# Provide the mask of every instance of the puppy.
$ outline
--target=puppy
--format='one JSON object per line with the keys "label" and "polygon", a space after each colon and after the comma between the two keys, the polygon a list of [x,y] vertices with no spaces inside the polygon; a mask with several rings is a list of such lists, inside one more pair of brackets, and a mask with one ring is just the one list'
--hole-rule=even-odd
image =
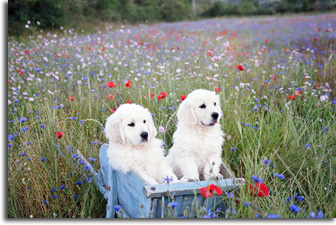
{"label": "puppy", "polygon": [[168,154],[167,159],[177,177],[181,178],[180,182],[193,181],[200,181],[200,176],[206,180],[210,180],[214,178],[223,179],[223,177],[220,172],[222,145],[224,141],[224,133],[221,129],[219,122],[222,112],[220,106],[220,100],[218,95],[210,91],[202,89],[198,89],[191,92],[187,97],[180,105],[177,112],[177,120],[178,118],[177,128],[173,136],[173,141],[174,143]]}
{"label": "puppy", "polygon": [[152,185],[164,183],[164,178],[169,177],[169,178],[173,177],[172,183],[178,181],[167,161],[165,160],[162,146],[164,141],[156,138],[157,132],[150,112],[146,109],[139,105],[133,104],[124,104],[119,107],[116,112],[107,118],[105,129],[105,134],[109,142],[108,156],[109,162],[114,169],[126,173],[132,171],[144,180],[148,184]]}

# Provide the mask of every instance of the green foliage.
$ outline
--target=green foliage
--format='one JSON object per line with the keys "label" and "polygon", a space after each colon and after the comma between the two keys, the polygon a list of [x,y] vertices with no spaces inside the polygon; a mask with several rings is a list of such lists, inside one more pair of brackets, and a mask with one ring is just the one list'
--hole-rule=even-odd
{"label": "green foliage", "polygon": [[241,16],[258,15],[273,14],[277,13],[294,12],[304,12],[316,10],[329,10],[335,8],[336,4],[329,0],[283,0],[279,2],[264,2],[263,4],[259,4],[259,1],[255,0],[252,1],[244,0],[239,4],[233,1],[224,2],[220,1],[216,1],[213,5],[202,13],[202,17],[212,17],[225,16],[236,15]]}
{"label": "green foliage", "polygon": [[9,2],[8,8],[9,34],[22,34],[25,26],[28,20],[35,22],[40,20],[42,29],[49,28],[57,28],[61,26],[66,28],[75,27],[84,27],[86,23],[97,24],[101,22],[112,22],[125,21],[133,23],[148,21],[177,21],[191,18],[191,3],[187,0],[133,0],[99,0],[95,1],[85,0],[64,0],[60,1],[46,0],[36,0],[20,1],[14,0]]}

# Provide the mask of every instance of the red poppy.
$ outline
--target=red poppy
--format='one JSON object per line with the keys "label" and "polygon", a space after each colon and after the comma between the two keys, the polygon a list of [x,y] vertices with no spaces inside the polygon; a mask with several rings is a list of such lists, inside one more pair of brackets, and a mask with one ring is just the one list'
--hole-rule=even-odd
{"label": "red poppy", "polygon": [[315,85],[319,88],[321,85],[319,84]]}
{"label": "red poppy", "polygon": [[177,46],[177,50],[180,50],[180,48],[181,47]]}
{"label": "red poppy", "polygon": [[74,112],[75,116],[77,112],[75,109]]}
{"label": "red poppy", "polygon": [[294,100],[295,98],[295,96],[289,95],[291,96],[286,96],[287,99]]}
{"label": "red poppy", "polygon": [[116,85],[114,84],[115,83],[111,81],[107,83],[106,86],[107,87],[111,87],[109,88],[116,87]]}
{"label": "red poppy", "polygon": [[207,56],[210,56],[208,57],[212,56],[212,52],[208,51],[210,52],[207,52]]}
{"label": "red poppy", "polygon": [[318,28],[318,31],[321,31],[321,28]]}
{"label": "red poppy", "polygon": [[184,94],[180,96],[180,100],[183,101],[187,98],[186,97]]}
{"label": "red poppy", "polygon": [[127,79],[125,86],[125,87],[130,88],[131,86],[131,82],[128,80]]}
{"label": "red poppy", "polygon": [[269,191],[266,185],[262,182],[256,182],[256,184],[254,185],[249,185],[248,189],[247,187],[247,192],[250,192],[251,191],[250,195],[253,196],[253,195],[257,195],[259,197],[265,197],[269,195]]}
{"label": "red poppy", "polygon": [[106,98],[109,100],[113,100],[114,98],[115,97],[111,94],[108,94]]}
{"label": "red poppy", "polygon": [[317,41],[317,38],[316,37],[312,40]]}
{"label": "red poppy", "polygon": [[303,92],[299,90],[299,91],[296,92],[301,95],[302,93]]}
{"label": "red poppy", "polygon": [[223,193],[222,189],[215,185],[216,184],[211,184],[206,187],[200,188],[201,194],[204,198],[211,197],[213,196],[213,194],[219,195],[223,194]]}
{"label": "red poppy", "polygon": [[222,189],[217,186],[213,184],[211,184],[210,187],[210,191],[215,194],[219,195],[223,194],[223,193]]}
{"label": "red poppy", "polygon": [[274,82],[275,80],[276,82],[276,78],[277,78],[275,74],[273,77]]}
{"label": "red poppy", "polygon": [[243,71],[245,69],[239,64],[237,67],[238,70]]}
{"label": "red poppy", "polygon": [[56,132],[56,134],[58,138],[58,139],[62,138],[63,135],[62,132]]}
{"label": "red poppy", "polygon": [[164,93],[166,92],[161,92],[157,97],[158,100],[162,100],[160,99],[168,97],[168,94]]}
{"label": "red poppy", "polygon": [[74,99],[74,97],[72,95],[70,98],[70,101],[73,101]]}
{"label": "red poppy", "polygon": [[221,91],[220,87],[216,87],[215,90],[215,92],[220,93]]}
{"label": "red poppy", "polygon": [[213,194],[212,193],[210,190],[209,186],[201,188],[200,187],[201,194],[204,198],[211,197],[212,197]]}
{"label": "red poppy", "polygon": [[131,101],[127,100],[129,101],[126,101],[126,104],[131,104]]}
{"label": "red poppy", "polygon": [[30,51],[29,50],[25,50],[24,53],[25,54],[30,54]]}
{"label": "red poppy", "polygon": [[151,93],[148,95],[152,98],[154,98],[154,94],[152,93]]}
{"label": "red poppy", "polygon": [[269,39],[265,39],[265,43],[268,43],[269,41]]}
{"label": "red poppy", "polygon": [[326,28],[326,32],[329,32],[331,30],[327,29]]}
{"label": "red poppy", "polygon": [[10,80],[8,80],[8,85],[10,82]]}

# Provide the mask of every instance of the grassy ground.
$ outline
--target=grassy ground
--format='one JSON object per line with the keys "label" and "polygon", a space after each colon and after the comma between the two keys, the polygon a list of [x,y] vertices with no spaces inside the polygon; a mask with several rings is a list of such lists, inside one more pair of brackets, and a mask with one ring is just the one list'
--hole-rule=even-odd
{"label": "grassy ground", "polygon": [[[336,216],[335,175],[336,128],[335,123],[336,50],[335,41],[336,14],[321,14],[284,17],[268,17],[217,19],[169,24],[142,25],[131,27],[109,26],[96,33],[85,35],[79,34],[72,30],[39,34],[37,28],[29,27],[24,39],[8,38],[8,218],[35,217],[80,217],[91,218],[104,217],[106,203],[92,181],[93,175],[78,155],[77,149],[99,170],[99,146],[107,141],[103,133],[106,118],[120,105],[128,101],[145,106],[153,113],[156,127],[166,128],[157,136],[165,141],[167,152],[172,145],[172,137],[176,123],[176,111],[180,103],[180,96],[198,88],[213,90],[218,87],[224,115],[220,123],[226,135],[223,147],[223,158],[237,176],[245,178],[247,183],[235,197],[234,213],[226,216],[242,218],[267,217],[271,214],[277,214],[283,218],[306,218],[313,212],[323,211],[323,217],[331,218]],[[246,192],[246,187],[253,182],[251,175],[258,175],[271,191],[270,195],[262,198],[251,196]],[[157,96],[164,91],[169,96],[158,101]],[[300,207],[300,212],[291,209],[291,204]],[[107,87],[109,81],[115,82],[116,87]],[[283,179],[275,177],[274,173],[285,175]],[[129,79],[131,87],[124,85]],[[237,70],[239,64],[245,70]]]}

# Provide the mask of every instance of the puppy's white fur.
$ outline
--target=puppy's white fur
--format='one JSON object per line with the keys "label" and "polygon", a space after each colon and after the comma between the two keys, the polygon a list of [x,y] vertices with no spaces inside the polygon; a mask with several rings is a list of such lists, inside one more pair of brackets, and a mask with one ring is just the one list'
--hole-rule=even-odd
{"label": "puppy's white fur", "polygon": [[[167,161],[164,157],[163,149],[162,147],[163,141],[159,139],[155,138],[157,131],[154,125],[151,113],[146,109],[139,105],[133,104],[124,104],[119,107],[116,112],[106,119],[105,134],[109,142],[108,154],[109,162],[114,169],[126,173],[133,171],[147,183],[151,185],[164,183],[163,177],[173,177],[173,183],[178,181]],[[148,137],[146,141],[141,135],[142,132],[148,132]]]}
{"label": "puppy's white fur", "polygon": [[[177,124],[177,128],[173,136],[174,143],[168,154],[167,159],[177,177],[181,179],[182,182],[191,181],[198,181],[200,178],[201,173],[206,181],[215,178],[222,179],[223,177],[220,173],[221,156],[224,132],[222,131],[219,123],[218,123],[222,113],[220,106],[220,100],[218,95],[214,92],[208,91],[209,90],[198,89],[190,93],[187,97],[180,105],[177,112],[178,123]],[[211,116],[214,113],[218,113],[217,123],[212,121],[215,119]]]}

